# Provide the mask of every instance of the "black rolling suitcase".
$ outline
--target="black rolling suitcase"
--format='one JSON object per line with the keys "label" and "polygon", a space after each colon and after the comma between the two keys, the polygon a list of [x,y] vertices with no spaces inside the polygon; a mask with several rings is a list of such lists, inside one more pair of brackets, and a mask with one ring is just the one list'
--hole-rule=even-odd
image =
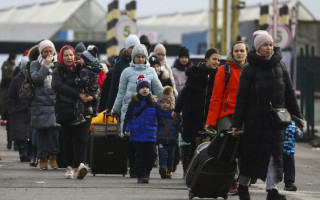
{"label": "black rolling suitcase", "polygon": [[[216,198],[221,197],[227,200],[228,196],[228,192],[232,184],[234,178],[237,165],[235,161],[238,151],[240,145],[241,137],[235,138],[239,145],[234,146],[231,150],[233,156],[228,158],[229,154],[224,152],[229,152],[229,149],[226,149],[227,145],[229,147],[228,143],[234,140],[230,140],[231,135],[224,134],[222,135],[219,134],[210,142],[206,142],[198,146],[187,170],[185,179],[189,192],[189,199],[192,199],[193,197],[206,198],[204,197]],[[220,147],[216,157],[209,155],[217,152],[211,152],[208,155],[208,148],[211,144],[211,149],[213,144],[219,145]],[[218,138],[219,144],[217,141]]]}
{"label": "black rolling suitcase", "polygon": [[124,177],[127,173],[127,139],[120,137],[120,123],[119,121],[115,124],[108,123],[108,119],[106,124],[95,124],[93,129],[91,141],[90,162],[91,169],[91,173],[95,176],[95,174],[122,174]]}

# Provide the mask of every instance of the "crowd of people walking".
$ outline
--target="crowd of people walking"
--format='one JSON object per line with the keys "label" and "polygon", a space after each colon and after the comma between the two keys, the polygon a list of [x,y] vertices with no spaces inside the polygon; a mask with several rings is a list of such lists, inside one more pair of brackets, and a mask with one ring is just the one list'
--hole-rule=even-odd
{"label": "crowd of people walking", "polygon": [[[57,51],[53,42],[46,39],[41,41],[25,52],[17,67],[15,65],[15,55],[10,55],[7,61],[3,63],[2,68],[0,103],[1,121],[7,128],[7,148],[11,149],[14,140],[21,162],[30,162],[30,167],[39,167],[41,171],[48,170],[48,163],[53,170],[61,167],[66,168],[65,178],[70,179],[84,179],[89,169],[87,158],[89,129],[93,117],[102,111],[120,116],[121,137],[128,138],[128,157],[130,178],[138,178],[138,183],[149,183],[151,171],[158,157],[160,178],[172,178],[177,164],[181,159],[184,175],[187,171],[197,146],[202,142],[198,140],[200,131],[210,131],[219,132],[231,129],[233,136],[237,136],[240,130],[244,132],[240,155],[237,160],[237,171],[230,189],[229,194],[238,194],[241,200],[250,200],[248,186],[258,179],[266,181],[267,200],[276,200],[287,199],[284,195],[278,193],[277,185],[285,174],[285,190],[295,191],[294,148],[295,134],[301,139],[302,133],[293,121],[289,127],[277,124],[273,111],[277,108],[287,108],[289,113],[301,119],[301,115],[288,70],[282,60],[280,48],[274,46],[273,39],[266,31],[259,30],[253,33],[254,47],[250,48],[246,42],[238,41],[233,43],[225,64],[220,66],[221,55],[216,48],[208,48],[202,61],[195,65],[190,61],[190,51],[185,47],[181,47],[177,53],[178,57],[171,68],[167,60],[165,45],[157,43],[152,51],[148,37],[144,36],[129,35],[118,56],[111,62],[99,60],[99,49],[91,44],[87,48],[82,41],[74,47],[66,45]],[[23,101],[19,96],[22,86],[28,77],[32,81],[33,97],[31,101]]]}

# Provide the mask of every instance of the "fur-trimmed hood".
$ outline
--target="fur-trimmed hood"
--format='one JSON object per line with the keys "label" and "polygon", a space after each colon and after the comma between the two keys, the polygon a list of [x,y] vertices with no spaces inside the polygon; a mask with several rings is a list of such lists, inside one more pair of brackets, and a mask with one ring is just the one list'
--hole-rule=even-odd
{"label": "fur-trimmed hood", "polygon": [[162,67],[161,71],[162,73],[162,77],[165,79],[169,79],[170,77],[169,71],[162,66],[161,69]]}
{"label": "fur-trimmed hood", "polygon": [[[137,98],[137,93],[135,92],[133,92],[130,96],[131,99],[137,102],[139,102],[140,101],[138,97]],[[156,95],[152,95],[150,99],[148,101],[153,103],[158,102],[158,97]]]}
{"label": "fur-trimmed hood", "polygon": [[38,47],[38,45],[36,45],[32,47],[29,52],[28,56],[30,63],[35,60],[37,60],[40,54]]}

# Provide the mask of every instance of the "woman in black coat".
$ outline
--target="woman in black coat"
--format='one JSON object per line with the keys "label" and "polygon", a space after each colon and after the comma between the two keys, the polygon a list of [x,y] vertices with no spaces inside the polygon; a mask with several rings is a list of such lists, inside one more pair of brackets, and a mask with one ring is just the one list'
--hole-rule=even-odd
{"label": "woman in black coat", "polygon": [[254,48],[249,52],[247,57],[249,64],[241,73],[240,82],[232,127],[233,135],[237,135],[240,128],[244,122],[244,129],[243,142],[241,150],[241,160],[240,165],[239,188],[238,190],[240,199],[245,200],[250,199],[248,187],[251,178],[259,178],[264,181],[267,181],[266,190],[268,191],[267,200],[282,200],[287,198],[283,195],[280,195],[277,190],[277,185],[282,179],[282,158],[283,144],[285,136],[285,127],[276,125],[270,105],[274,107],[287,107],[289,113],[301,119],[301,114],[298,106],[297,101],[288,70],[283,62],[281,62],[281,55],[280,48],[273,46],[273,38],[265,31],[257,31],[253,33],[254,39]]}
{"label": "woman in black coat", "polygon": [[[77,179],[83,179],[89,169],[84,165],[85,161],[87,145],[87,140],[93,112],[92,105],[92,101],[96,101],[99,97],[99,92],[98,90],[94,96],[90,96],[80,93],[75,82],[76,74],[76,70],[73,68],[75,64],[74,60],[75,56],[74,49],[70,46],[65,46],[61,48],[59,55],[59,61],[56,65],[56,69],[53,73],[52,83],[52,87],[56,94],[55,110],[56,114],[57,122],[61,124],[61,132],[63,140],[63,146],[65,153],[65,163],[67,167],[66,178],[70,180],[74,178],[73,168],[78,168]],[[85,103],[84,108],[84,114],[86,122],[78,125],[73,126],[71,123],[75,118],[74,111],[74,103],[78,97],[80,99]]]}
{"label": "woman in black coat", "polygon": [[196,138],[199,130],[203,132],[206,121],[213,87],[216,73],[218,67],[220,63],[220,55],[217,50],[212,48],[208,50],[205,55],[205,61],[199,63],[198,66],[194,66],[187,68],[186,73],[187,78],[185,86],[182,89],[179,95],[174,112],[174,116],[178,113],[182,112],[182,137],[184,141],[191,143],[191,145],[187,146],[183,154],[185,158],[182,159],[183,165],[184,170],[186,170],[190,162],[196,147]]}
{"label": "woman in black coat", "polygon": [[22,85],[25,78],[26,70],[26,66],[28,62],[28,57],[22,57],[20,64],[20,68],[18,67],[21,71],[14,77],[10,83],[8,90],[6,101],[8,111],[10,119],[8,122],[10,127],[10,140],[13,140],[17,144],[20,158],[20,161],[23,162],[27,161],[29,158],[28,152],[31,150],[30,146],[30,142],[28,142],[31,138],[30,117],[31,119],[30,110],[30,103],[21,101],[19,97],[19,91]]}

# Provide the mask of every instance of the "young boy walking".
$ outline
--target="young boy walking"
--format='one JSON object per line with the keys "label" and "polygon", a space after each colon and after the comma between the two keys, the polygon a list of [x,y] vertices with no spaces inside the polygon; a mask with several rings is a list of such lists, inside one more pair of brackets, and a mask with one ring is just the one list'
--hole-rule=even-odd
{"label": "young boy walking", "polygon": [[[178,138],[178,134],[181,128],[181,117],[179,114],[178,117],[174,119],[160,119],[158,124],[157,137],[158,150],[159,160],[159,173],[162,179],[168,178],[172,178],[172,173],[174,165],[175,154],[177,146]],[[175,102],[175,97],[173,93],[173,87],[167,86],[163,88],[161,103],[162,109],[172,112],[174,110]]]}
{"label": "young boy walking", "polygon": [[296,139],[301,139],[303,135],[303,132],[296,126],[294,121],[291,121],[291,124],[286,128],[286,132],[284,144],[283,155],[283,163],[284,181],[285,185],[284,190],[291,191],[295,191],[298,189],[297,188],[294,183],[295,183],[295,161],[294,157],[295,151],[295,143]]}
{"label": "young boy walking", "polygon": [[157,122],[158,118],[164,118],[171,119],[171,113],[163,110],[157,102],[158,98],[150,93],[151,85],[149,81],[142,75],[138,77],[136,89],[137,93],[133,93],[131,96],[131,102],[129,103],[124,122],[123,128],[125,136],[129,136],[129,142],[132,142],[132,144],[136,153],[136,160],[135,164],[134,169],[138,177],[138,183],[149,183],[150,174],[157,155],[155,141],[156,143]]}

